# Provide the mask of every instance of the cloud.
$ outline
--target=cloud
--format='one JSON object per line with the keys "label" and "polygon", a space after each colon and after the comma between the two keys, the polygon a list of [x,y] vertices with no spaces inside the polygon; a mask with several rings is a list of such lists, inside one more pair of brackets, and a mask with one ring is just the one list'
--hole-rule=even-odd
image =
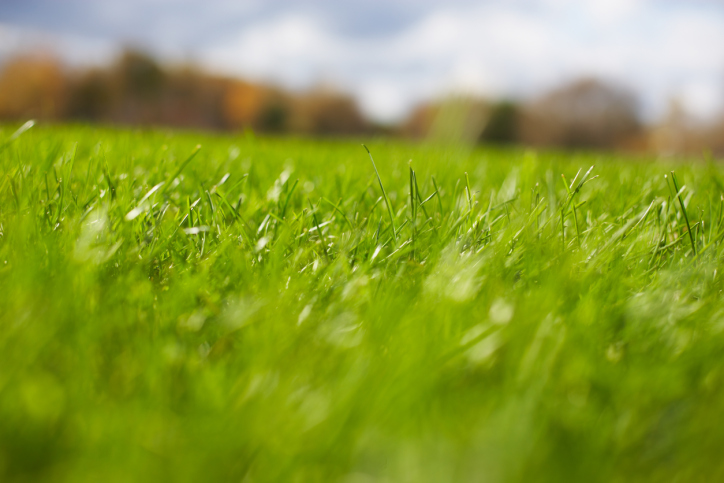
{"label": "cloud", "polygon": [[11,25],[0,23],[0,62],[24,53],[36,53],[40,52],[58,55],[65,61],[73,65],[96,65],[104,63],[118,54],[119,50],[116,44],[106,40],[68,34],[60,35],[41,30],[21,28]]}
{"label": "cloud", "polygon": [[250,27],[214,46],[205,51],[202,57],[205,64],[218,70],[253,76],[259,78],[271,78],[293,86],[301,86],[312,81],[321,74],[327,64],[340,60],[345,52],[338,48],[340,40],[329,34],[320,22],[313,18],[289,15]]}

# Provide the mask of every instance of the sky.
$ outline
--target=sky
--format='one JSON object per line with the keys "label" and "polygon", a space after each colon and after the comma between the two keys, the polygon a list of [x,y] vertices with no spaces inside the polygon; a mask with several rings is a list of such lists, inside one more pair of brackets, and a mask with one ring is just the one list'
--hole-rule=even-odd
{"label": "sky", "polygon": [[393,122],[402,119],[416,103],[454,92],[493,97],[531,98],[574,79],[595,76],[628,87],[640,97],[643,116],[652,120],[663,115],[672,99],[678,99],[691,114],[705,120],[724,112],[724,0],[365,0],[0,0],[0,61],[22,52],[46,48],[73,65],[109,63],[124,45],[143,48],[171,62],[191,61],[215,72],[262,81],[270,81],[291,89],[304,89],[319,85],[333,85],[355,96],[365,114],[378,121]]}

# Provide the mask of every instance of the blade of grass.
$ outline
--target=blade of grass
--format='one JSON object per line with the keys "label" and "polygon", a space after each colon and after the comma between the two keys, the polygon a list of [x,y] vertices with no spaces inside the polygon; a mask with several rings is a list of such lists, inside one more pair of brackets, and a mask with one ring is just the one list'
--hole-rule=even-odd
{"label": "blade of grass", "polygon": [[187,165],[191,162],[201,149],[201,145],[199,143],[187,158],[186,160],[182,162],[172,176],[169,177],[160,193],[160,194],[164,194],[166,192],[173,182],[181,173]]}
{"label": "blade of grass", "polygon": [[[693,252],[696,257],[697,252],[696,246],[687,213],[685,205],[681,196],[681,192],[679,189],[675,173],[674,171],[670,171],[671,175],[675,190],[676,190],[678,199],[684,216]],[[683,190],[684,186],[680,189]]]}
{"label": "blade of grass", "polygon": [[368,153],[371,161],[381,189],[383,194],[384,199],[389,215],[393,233],[393,236],[396,240],[397,234],[394,222],[394,219],[392,207],[386,192],[383,186],[382,181],[370,151],[369,150],[366,145],[363,144],[363,146]]}

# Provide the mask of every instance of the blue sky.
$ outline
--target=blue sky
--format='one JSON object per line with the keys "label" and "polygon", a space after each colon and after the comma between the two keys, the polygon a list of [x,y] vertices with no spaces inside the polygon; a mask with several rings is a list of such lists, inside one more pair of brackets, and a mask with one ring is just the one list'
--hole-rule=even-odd
{"label": "blue sky", "polygon": [[680,99],[691,113],[701,117],[713,116],[724,108],[724,0],[447,0],[372,0],[354,2],[346,0],[0,0],[0,59],[25,50],[50,49],[68,61],[81,64],[109,62],[122,45],[139,45],[172,61],[191,60],[217,72],[279,83],[290,88],[305,88],[319,83],[332,84],[356,96],[366,114],[381,120],[398,120],[417,102],[452,91],[463,91],[480,95],[530,97],[577,77],[594,75],[626,85],[640,95],[645,115],[653,118],[662,114],[673,97]]}

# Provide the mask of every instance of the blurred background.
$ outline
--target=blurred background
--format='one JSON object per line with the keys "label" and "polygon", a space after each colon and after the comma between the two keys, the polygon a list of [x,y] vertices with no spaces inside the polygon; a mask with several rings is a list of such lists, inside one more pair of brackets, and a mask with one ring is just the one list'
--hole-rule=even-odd
{"label": "blurred background", "polygon": [[628,150],[670,155],[708,152],[724,154],[724,0],[366,0],[240,0],[0,0],[0,121],[35,119],[52,122],[89,122],[116,125],[164,126],[227,131],[253,130],[257,132],[318,136],[356,136],[383,135],[473,143],[523,144],[532,146]]}

